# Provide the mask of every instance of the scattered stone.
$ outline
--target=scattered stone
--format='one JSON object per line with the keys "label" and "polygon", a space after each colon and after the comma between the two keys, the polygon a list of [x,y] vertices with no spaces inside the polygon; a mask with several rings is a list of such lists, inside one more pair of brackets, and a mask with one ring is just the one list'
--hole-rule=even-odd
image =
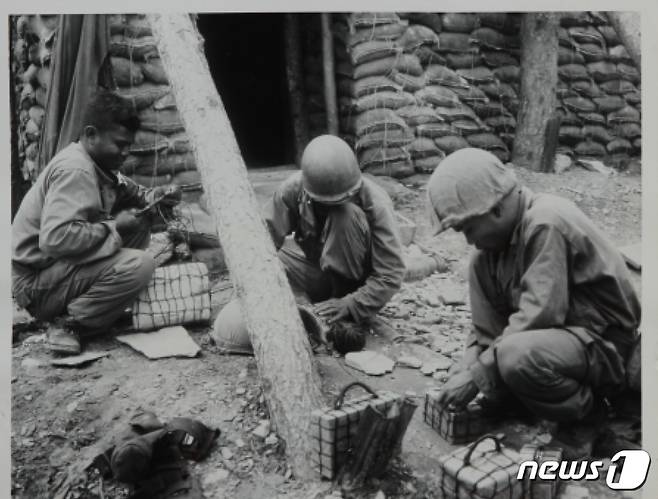
{"label": "scattered stone", "polygon": [[241,396],[245,394],[247,390],[243,387],[238,387],[236,390],[236,395]]}
{"label": "scattered stone", "polygon": [[567,155],[563,154],[556,154],[553,171],[557,174],[560,174],[567,170],[572,166],[573,162],[571,158]]}
{"label": "scattered stone", "polygon": [[238,464],[241,471],[246,473],[252,470],[254,466],[254,460],[250,458],[242,461]]}
{"label": "scattered stone", "polygon": [[26,369],[29,369],[41,367],[43,364],[42,362],[38,360],[33,358],[27,357],[21,362],[21,366]]}
{"label": "scattered stone", "polygon": [[220,450],[220,452],[223,458],[227,460],[228,460],[232,459],[234,455],[230,448],[226,447],[221,447]]}
{"label": "scattered stone", "polygon": [[77,355],[53,359],[50,362],[51,365],[59,367],[80,367],[82,366],[109,355],[109,352],[106,351],[102,352],[87,352]]}
{"label": "scattered stone", "polygon": [[422,361],[416,357],[410,356],[402,356],[397,359],[396,364],[402,367],[406,367],[410,368],[419,369],[422,365]]}
{"label": "scattered stone", "polygon": [[269,420],[262,420],[256,428],[251,433],[260,440],[264,440],[269,434],[271,429],[271,425]]}
{"label": "scattered stone", "polygon": [[386,499],[386,496],[382,490],[379,490],[375,496],[374,499]]}
{"label": "scattered stone", "polygon": [[463,288],[458,288],[456,284],[441,290],[440,294],[440,298],[444,305],[464,305],[465,303],[464,291]]}
{"label": "scattered stone", "polygon": [[272,446],[276,446],[278,443],[278,439],[275,433],[270,433],[266,439],[265,440],[265,445]]}
{"label": "scattered stone", "polygon": [[447,380],[449,376],[448,375],[447,371],[436,371],[432,376],[435,380],[439,381],[443,381]]}
{"label": "scattered stone", "polygon": [[237,438],[235,441],[235,444],[237,448],[241,448],[245,447],[246,444],[245,443],[241,438]]}
{"label": "scattered stone", "polygon": [[597,172],[606,176],[612,176],[616,174],[615,170],[605,165],[601,162],[596,160],[579,159],[575,162],[580,166],[581,166],[587,170]]}
{"label": "scattered stone", "polygon": [[395,364],[394,361],[387,357],[376,352],[367,350],[363,351],[346,353],[345,357],[345,363],[349,366],[361,371],[369,375],[382,375],[388,372],[392,372]]}
{"label": "scattered stone", "polygon": [[433,374],[437,371],[447,371],[451,367],[453,362],[449,359],[443,356],[439,356],[428,361],[423,364],[420,369],[424,375],[429,376]]}
{"label": "scattered stone", "polygon": [[32,401],[33,397],[31,394],[28,394],[24,396],[24,400],[28,401],[28,402]]}
{"label": "scattered stone", "polygon": [[68,413],[72,413],[77,409],[78,405],[78,401],[73,401],[66,406],[66,409]]}
{"label": "scattered stone", "polygon": [[229,471],[221,468],[216,470],[205,475],[203,479],[203,486],[207,488],[220,482],[225,480],[230,476]]}

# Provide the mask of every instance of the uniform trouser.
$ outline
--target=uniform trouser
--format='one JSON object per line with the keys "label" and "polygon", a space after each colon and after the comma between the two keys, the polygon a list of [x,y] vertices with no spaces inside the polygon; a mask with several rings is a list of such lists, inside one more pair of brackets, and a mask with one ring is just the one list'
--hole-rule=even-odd
{"label": "uniform trouser", "polygon": [[[595,397],[612,394],[623,388],[625,374],[622,358],[612,344],[582,327],[533,330],[508,334],[498,339],[493,345],[498,374],[504,385],[497,395],[504,397],[506,391],[520,401],[534,413],[549,420],[564,421],[581,419],[591,410]],[[507,322],[506,317],[496,311],[501,309],[501,298],[495,294],[496,287],[492,276],[476,263],[469,280],[472,310],[480,310],[478,317],[481,327],[496,336],[501,334]]]}
{"label": "uniform trouser", "polygon": [[324,240],[319,260],[315,261],[309,260],[301,249],[295,245],[285,244],[278,253],[293,291],[298,294],[303,293],[313,302],[321,301],[334,297],[341,297],[360,287],[365,280],[366,264],[370,256],[370,229],[365,213],[356,205],[349,203],[342,205],[332,206],[328,213],[323,232]]}
{"label": "uniform trouser", "polygon": [[48,321],[66,313],[79,325],[88,330],[102,330],[107,328],[121,316],[152,277],[155,267],[154,261],[150,254],[142,250],[148,246],[150,233],[147,229],[129,235],[124,238],[124,247],[113,255],[87,264],[79,265],[70,262],[58,261],[42,271],[15,280],[15,285],[27,290],[31,299],[26,309],[38,319]]}

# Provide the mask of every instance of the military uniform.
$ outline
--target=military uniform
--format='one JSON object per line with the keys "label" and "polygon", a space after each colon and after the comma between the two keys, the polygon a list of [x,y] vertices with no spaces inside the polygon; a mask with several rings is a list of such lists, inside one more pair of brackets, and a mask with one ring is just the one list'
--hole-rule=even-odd
{"label": "military uniform", "polygon": [[[369,179],[364,177],[362,187],[348,202],[323,208],[318,206],[303,188],[301,172],[296,172],[283,183],[275,193],[266,210],[266,221],[293,290],[306,293],[313,301],[320,301],[335,297],[347,297],[347,306],[353,320],[359,321],[369,318],[382,308],[400,288],[404,272],[400,239],[395,221],[392,203],[386,192]],[[285,237],[293,233],[295,245],[285,241]]]}
{"label": "military uniform", "polygon": [[526,188],[517,187],[520,191],[520,214],[508,248],[501,252],[477,251],[471,261],[469,282],[473,329],[466,347],[481,349],[478,360],[469,367],[475,382],[484,395],[494,398],[509,390],[535,413],[556,421],[580,419],[590,411],[595,396],[615,394],[624,388],[624,365],[640,321],[640,305],[623,258],[614,246],[572,202],[552,195],[536,194]]}
{"label": "military uniform", "polygon": [[149,230],[146,220],[138,230],[122,236],[118,233],[111,215],[127,207],[142,207],[146,205],[150,191],[122,176],[104,172],[96,165],[80,143],[71,144],[58,153],[41,173],[23,200],[12,224],[12,260],[13,294],[18,304],[40,319],[50,320],[67,312],[81,326],[93,329],[107,327],[120,316],[150,279],[155,267],[152,257],[143,250],[149,243]]}

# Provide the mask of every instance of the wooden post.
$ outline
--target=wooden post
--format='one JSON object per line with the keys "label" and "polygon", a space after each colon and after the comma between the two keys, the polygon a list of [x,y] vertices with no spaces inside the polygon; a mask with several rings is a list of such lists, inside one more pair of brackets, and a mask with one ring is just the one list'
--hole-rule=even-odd
{"label": "wooden post", "polygon": [[334,64],[333,37],[331,29],[331,14],[327,13],[321,13],[323,70],[324,78],[324,86],[325,102],[327,121],[327,129],[329,134],[338,135],[339,130],[338,119]]}
{"label": "wooden post", "polygon": [[216,226],[253,346],[261,382],[275,428],[285,442],[286,455],[297,477],[310,480],[316,475],[311,466],[312,449],[309,434],[312,410],[322,405],[319,376],[315,367],[309,342],[297,310],[294,298],[264,223],[259,214],[258,203],[247,176],[247,171],[224,107],[211,76],[202,48],[202,40],[188,14],[148,14],[148,19],[184,125],[190,141]]}
{"label": "wooden post", "polygon": [[641,22],[639,12],[617,12],[609,11],[607,16],[631,58],[632,58],[636,66],[637,70],[641,72]]}
{"label": "wooden post", "polygon": [[291,118],[293,122],[293,130],[295,145],[295,152],[296,164],[299,166],[301,162],[301,156],[305,147],[309,140],[308,133],[308,122],[305,103],[305,97],[303,87],[303,76],[301,68],[301,40],[299,20],[299,15],[294,13],[286,13],[284,26],[286,69],[290,102]]}
{"label": "wooden post", "polygon": [[521,24],[521,76],[520,107],[517,119],[517,124],[513,147],[512,163],[534,170],[540,170],[545,144],[545,130],[550,118],[554,116],[556,105],[558,38],[559,17],[557,13],[538,12],[524,14]]}
{"label": "wooden post", "polygon": [[552,172],[554,167],[556,153],[559,141],[559,130],[561,122],[561,118],[559,115],[555,115],[548,119],[545,129],[544,140],[544,146],[540,162],[540,171],[545,172]]}

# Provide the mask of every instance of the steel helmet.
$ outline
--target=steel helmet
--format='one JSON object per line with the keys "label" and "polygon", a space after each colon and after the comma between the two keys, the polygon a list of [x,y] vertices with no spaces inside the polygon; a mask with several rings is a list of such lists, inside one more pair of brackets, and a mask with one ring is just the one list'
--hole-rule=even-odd
{"label": "steel helmet", "polygon": [[436,167],[428,182],[427,188],[430,203],[434,214],[438,219],[433,221],[438,224],[436,233],[462,223],[469,218],[487,213],[517,186],[517,180],[512,170],[504,166],[496,156],[484,150],[473,148],[463,148],[449,155]]}
{"label": "steel helmet", "polygon": [[329,135],[323,135],[315,138],[306,146],[301,159],[302,182],[304,188],[311,198],[321,203],[338,204],[352,196],[361,186],[362,181],[361,172],[355,154],[345,141],[335,136]]}

